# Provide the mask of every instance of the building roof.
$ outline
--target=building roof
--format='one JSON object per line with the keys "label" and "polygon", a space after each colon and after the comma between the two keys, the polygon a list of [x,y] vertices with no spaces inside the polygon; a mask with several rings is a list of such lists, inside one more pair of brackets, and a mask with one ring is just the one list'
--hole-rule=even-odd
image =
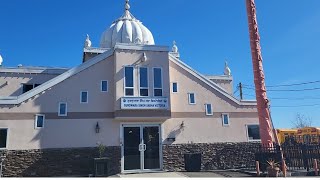
{"label": "building roof", "polygon": [[129,2],[129,0],[126,0],[125,9],[125,11],[123,15],[112,23],[112,24],[102,35],[100,43],[100,47],[103,48],[110,48],[114,47],[117,43],[128,43],[137,44],[154,45],[154,39],[152,34],[144,25],[129,12],[130,7]]}
{"label": "building roof", "polygon": [[[76,67],[75,67],[52,79],[29,91],[19,96],[13,97],[0,97],[0,104],[19,104],[35,96],[43,94],[46,90],[50,89],[57,84],[72,76],[77,74],[82,71],[92,66],[113,55],[115,49],[139,50],[154,51],[169,51],[169,48],[166,46],[153,46],[143,45],[117,44],[114,49],[110,49],[101,54],[98,55]],[[256,101],[248,100],[239,100],[234,97],[227,92],[221,87],[212,81],[208,78],[196,71],[186,64],[169,53],[169,60],[184,69],[192,75],[208,85],[219,93],[236,103],[236,104],[241,105],[256,106]]]}

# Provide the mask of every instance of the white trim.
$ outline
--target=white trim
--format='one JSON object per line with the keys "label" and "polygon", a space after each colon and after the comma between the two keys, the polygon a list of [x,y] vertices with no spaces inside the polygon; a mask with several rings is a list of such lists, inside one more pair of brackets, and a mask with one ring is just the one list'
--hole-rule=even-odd
{"label": "white trim", "polygon": [[[64,117],[67,116],[68,113],[67,108],[68,110],[67,106],[67,102],[59,102],[58,111],[58,116]],[[65,104],[65,114],[60,114],[60,106],[61,104]]]}
{"label": "white trim", "polygon": [[0,127],[0,131],[2,129],[6,129],[7,131],[6,142],[6,146],[7,147],[3,148],[0,147],[0,150],[4,150],[8,149],[8,147],[9,141],[8,143],[9,137],[9,128],[7,127]]}
{"label": "white trim", "polygon": [[[163,85],[163,71],[162,67],[153,67],[152,70],[152,80],[153,84],[152,82],[153,88],[153,97],[162,97],[164,96]],[[161,88],[156,88],[153,86],[155,86],[154,75],[154,69],[160,69],[161,73],[161,78],[160,76],[161,80]],[[162,93],[162,95],[160,96],[155,96],[155,90],[158,89],[157,90],[161,89]]]}
{"label": "white trim", "polygon": [[[103,92],[108,92],[109,87],[109,83],[108,80],[101,80],[100,85],[100,91]],[[104,81],[105,83],[106,81],[107,86],[106,91],[103,91],[103,86],[102,86]]]}
{"label": "white trim", "polygon": [[[211,103],[207,103],[206,105],[205,103],[205,112],[207,116],[212,116],[213,115],[213,111],[212,104]],[[208,113],[208,109],[207,106],[210,105],[211,107],[211,113]]]}
{"label": "white trim", "polygon": [[[123,66],[123,81],[124,79],[123,83],[124,97],[134,97],[135,95],[135,76],[136,76],[135,74],[136,70],[135,72],[135,67],[131,65],[127,65],[129,66]],[[133,79],[133,87],[127,87],[126,87],[126,83],[125,70],[126,67],[132,67],[133,69],[133,75],[132,73]],[[133,89],[133,95],[126,95],[126,88],[128,89],[132,89],[131,88]]]}
{"label": "white trim", "polygon": [[237,104],[240,105],[257,106],[257,105],[256,101],[252,100],[241,100],[241,101],[237,99],[233,96],[231,95],[227,92],[221,87],[203,75],[196,71],[186,64],[180,60],[170,54],[169,55],[169,60],[177,65],[191,74],[195,77],[202,81],[215,90],[223,95]]}
{"label": "white trim", "polygon": [[[178,93],[179,92],[178,83],[179,82],[172,82],[171,85],[172,90],[170,91],[173,93]],[[173,89],[173,84],[176,83],[177,88],[177,92],[174,92]]]}
{"label": "white trim", "polygon": [[113,54],[114,50],[109,50],[102,54],[96,56],[78,66],[77,66],[54,78],[31,90],[21,95],[16,97],[16,99],[9,99],[11,100],[5,99],[0,99],[0,104],[19,104],[37,95],[42,93],[59,83],[72,76],[77,74],[82,71],[100,62],[109,57]]}
{"label": "white trim", "polygon": [[[35,124],[34,125],[35,129],[40,129],[44,128],[45,124],[44,126],[45,122],[45,115],[43,114],[35,114]],[[43,116],[43,126],[41,127],[37,127],[38,116]]]}
{"label": "white trim", "polygon": [[259,124],[253,123],[248,123],[250,124],[245,124],[245,129],[246,135],[248,142],[261,142],[261,136],[260,134],[260,139],[252,139],[252,141],[249,137],[248,130],[248,126],[251,125],[255,125],[259,126]]}
{"label": "white trim", "polygon": [[[229,113],[223,113],[221,114],[222,122],[222,126],[228,127],[229,125],[230,127],[230,120]],[[227,115],[228,120],[228,124],[225,124],[224,121],[224,115]]]}
{"label": "white trim", "polygon": [[[88,98],[89,94],[88,91],[84,91],[80,91],[80,104],[88,104],[88,99],[89,97]],[[82,102],[82,93],[85,93],[86,92],[87,96],[86,100],[87,98],[87,101],[86,102]]]}
{"label": "white trim", "polygon": [[[188,93],[188,104],[191,105],[196,105],[196,97],[195,93]],[[193,94],[194,96],[194,103],[191,103],[191,100],[190,95]]]}
{"label": "white trim", "polygon": [[[139,97],[150,97],[149,82],[150,82],[149,79],[149,68],[144,66],[140,66],[142,67],[138,67],[138,86],[139,90],[138,94],[139,92]],[[140,84],[140,68],[144,68],[147,69],[147,78],[146,76],[147,80],[147,87],[141,87]],[[147,89],[148,91],[148,96],[141,96],[141,92],[140,94],[141,89]]]}
{"label": "white trim", "polygon": [[169,52],[169,47],[167,46],[148,45],[141,45],[135,44],[133,45],[125,43],[116,43],[114,49],[132,50],[149,51],[154,51],[165,52]]}

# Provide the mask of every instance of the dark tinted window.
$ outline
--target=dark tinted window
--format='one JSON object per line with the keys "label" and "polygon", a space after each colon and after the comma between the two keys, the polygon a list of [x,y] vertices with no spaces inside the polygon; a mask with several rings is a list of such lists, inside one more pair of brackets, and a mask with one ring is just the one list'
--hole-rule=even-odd
{"label": "dark tinted window", "polygon": [[103,92],[107,92],[108,90],[108,82],[106,81],[101,81],[101,91]]}
{"label": "dark tinted window", "polygon": [[260,138],[259,125],[248,125],[248,132],[249,140],[259,140]]}
{"label": "dark tinted window", "polygon": [[156,68],[152,69],[154,70],[154,88],[162,88],[162,75],[161,68]]}
{"label": "dark tinted window", "polygon": [[39,128],[43,127],[44,123],[44,116],[40,115],[37,115],[36,120],[37,120],[36,125],[38,128]]}
{"label": "dark tinted window", "polygon": [[81,92],[81,102],[84,103],[88,102],[88,92]]}
{"label": "dark tinted window", "polygon": [[132,67],[125,67],[125,87],[133,87],[134,82],[133,79],[133,74],[134,68]]}
{"label": "dark tinted window", "polygon": [[148,73],[147,68],[145,68],[141,67],[140,70],[140,87],[146,87],[147,89],[148,85]]}
{"label": "dark tinted window", "polygon": [[0,148],[6,148],[7,142],[7,129],[0,129]]}
{"label": "dark tinted window", "polygon": [[23,84],[23,93],[24,93],[32,89],[33,89],[33,84]]}
{"label": "dark tinted window", "polygon": [[178,87],[177,83],[173,83],[172,86],[173,93],[174,92],[178,92]]}

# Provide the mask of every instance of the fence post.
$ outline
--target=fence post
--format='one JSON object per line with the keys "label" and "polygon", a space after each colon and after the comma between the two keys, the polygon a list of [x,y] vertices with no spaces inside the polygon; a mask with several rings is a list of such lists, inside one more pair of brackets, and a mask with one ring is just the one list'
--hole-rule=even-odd
{"label": "fence post", "polygon": [[318,176],[318,168],[317,159],[314,159],[314,164],[315,176]]}
{"label": "fence post", "polygon": [[287,177],[287,167],[284,159],[282,159],[282,169],[284,177]]}
{"label": "fence post", "polygon": [[308,170],[306,171],[309,171],[309,165],[307,157],[307,148],[305,144],[302,144],[301,148],[302,146],[302,156],[303,160],[304,168]]}
{"label": "fence post", "polygon": [[259,177],[260,176],[260,172],[259,161],[256,161],[256,166],[257,176]]}

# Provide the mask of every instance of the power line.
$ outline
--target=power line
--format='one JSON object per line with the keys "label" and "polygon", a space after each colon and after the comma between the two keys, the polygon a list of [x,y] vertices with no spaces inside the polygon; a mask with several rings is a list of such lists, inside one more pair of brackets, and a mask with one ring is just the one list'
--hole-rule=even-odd
{"label": "power line", "polygon": [[[312,97],[309,96],[305,97],[271,97],[268,99],[275,100],[307,100],[320,99],[320,97]],[[255,97],[255,95],[249,94],[244,93],[243,95],[254,97]]]}
{"label": "power line", "polygon": [[271,108],[274,107],[278,108],[291,107],[306,107],[315,106],[319,106],[320,104],[308,104],[304,105],[298,105],[286,106],[288,105],[280,106],[282,105],[278,106],[271,106]]}
{"label": "power line", "polygon": [[[296,92],[307,91],[320,90],[320,87],[317,87],[315,88],[298,89],[290,89],[286,90],[282,89],[278,90],[273,89],[269,89],[266,91],[270,91],[285,92]],[[244,87],[242,88],[254,90],[256,89],[248,87]]]}
{"label": "power line", "polygon": [[[320,80],[316,80],[318,81],[312,81],[299,83],[289,84],[271,85],[265,87],[283,87],[296,86],[309,84],[320,83]],[[253,87],[255,86],[249,85],[242,84],[245,86]]]}

